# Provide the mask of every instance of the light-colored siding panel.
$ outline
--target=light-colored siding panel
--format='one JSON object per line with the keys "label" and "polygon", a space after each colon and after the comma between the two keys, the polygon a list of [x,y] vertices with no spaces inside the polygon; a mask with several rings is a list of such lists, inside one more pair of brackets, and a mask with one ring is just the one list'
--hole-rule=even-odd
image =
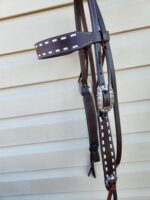
{"label": "light-colored siding panel", "polygon": [[[106,192],[102,191],[98,191],[90,192],[86,191],[88,192],[63,193],[57,194],[49,194],[43,195],[45,194],[35,195],[17,196],[5,197],[1,197],[1,200],[55,200],[53,199],[62,200],[92,200],[90,199],[97,200],[102,200],[106,198]],[[119,190],[119,200],[149,200],[150,193],[149,189],[145,188],[137,188],[139,189],[127,190]]]}
{"label": "light-colored siding panel", "polygon": [[[53,112],[74,109],[78,109],[83,107],[82,97],[79,93],[78,85],[77,83],[77,79],[68,79],[68,80],[34,85],[23,87],[13,88],[2,90],[0,92],[0,108],[1,112],[0,114],[0,118],[7,118],[21,116],[37,114],[49,112]],[[149,99],[150,95],[145,88],[149,83],[149,73],[150,69],[147,67],[142,70],[138,70],[126,72],[128,76],[124,76],[120,71],[118,75],[119,97],[121,103],[132,101],[136,101],[144,99]],[[140,81],[140,86],[136,88],[135,87]],[[142,89],[141,93],[139,93],[139,89]],[[120,75],[120,81],[119,79]],[[76,99],[76,101],[73,100]]]}
{"label": "light-colored siding panel", "polygon": [[[58,142],[54,142],[50,143],[21,146],[11,147],[4,148],[0,150],[0,173],[4,173],[30,171],[43,170],[61,168],[75,167],[84,166],[90,166],[90,161],[88,147],[88,139],[77,140]],[[150,139],[150,133],[142,133],[142,137],[138,134],[131,135],[130,137],[124,136],[123,139],[124,143],[123,156],[123,163],[134,162],[149,161],[150,159],[149,151]],[[137,154],[138,149],[142,150]],[[88,174],[88,169],[87,172]]]}
{"label": "light-colored siding panel", "polygon": [[[43,193],[55,193],[72,192],[91,191],[104,190],[103,178],[102,169],[97,166],[97,179],[92,178],[87,176],[87,171],[88,171],[87,167],[81,167],[61,169],[49,170],[44,171],[26,172],[18,173],[4,174],[0,176],[0,196],[17,195],[42,194]],[[140,188],[145,188],[150,187],[149,179],[150,177],[150,167],[149,169],[150,164],[149,162],[145,163],[140,162],[138,166],[134,163],[135,164],[126,164],[122,167],[122,171],[118,173],[120,177],[118,185],[120,189],[127,188],[125,189],[135,188],[133,189]]]}
{"label": "light-colored siding panel", "polygon": [[[17,86],[36,83],[41,82],[52,81],[56,80],[69,78],[78,76],[80,72],[79,60],[76,53],[65,57],[66,58],[62,57],[55,59],[42,60],[42,61],[37,60],[36,52],[34,51],[29,51],[29,52],[10,55],[8,56],[4,56],[0,58],[0,88],[12,87]],[[9,75],[9,80],[8,77],[8,73]],[[66,61],[67,58],[67,63]]]}
{"label": "light-colored siding panel", "polygon": [[[52,141],[69,140],[73,139],[86,138],[87,136],[87,127],[85,117],[85,112],[82,110],[78,110],[74,111],[71,111],[54,113],[41,115],[22,117],[24,118],[14,118],[10,119],[0,120],[0,147],[8,146],[28,144],[40,143]],[[121,106],[121,114],[122,130],[125,135],[125,133],[148,132],[150,129],[150,122],[149,124],[150,115],[149,102],[139,102],[134,105],[134,103],[129,104]],[[111,130],[115,133],[114,123]],[[112,120],[111,116],[110,117]]]}
{"label": "light-colored siding panel", "polygon": [[6,0],[4,2],[4,0],[1,2],[0,11],[0,18],[1,20],[6,18],[15,16],[20,15],[27,13],[38,11],[38,10],[51,8],[64,5],[65,4],[73,2],[70,0],[54,0],[56,1],[50,0],[43,0],[45,1],[40,0],[36,1],[36,4],[34,1],[28,0],[16,0],[12,1]]}
{"label": "light-colored siding panel", "polygon": [[150,4],[149,0],[127,0],[123,1],[117,0],[109,0],[107,1],[103,0],[101,3],[101,0],[99,0],[99,5],[102,6],[102,11],[105,21],[106,25],[108,26],[108,30],[111,30],[112,33],[117,32],[127,31],[144,27],[148,27],[150,24],[149,17],[150,19]]}
{"label": "light-colored siding panel", "polygon": [[[120,2],[120,0],[109,0],[107,1],[103,0],[99,0],[98,2],[103,14],[107,24],[111,32],[118,32],[131,29],[145,27],[150,25],[149,19],[150,15],[150,4],[149,0],[128,0]],[[26,13],[34,11],[34,12],[39,10],[46,9],[56,6],[61,6],[67,3],[73,3],[73,1],[71,0],[56,0],[54,1],[50,0],[46,0],[43,2],[42,0],[38,0],[35,5],[34,0],[25,0],[19,1],[21,0],[15,0],[12,2],[8,0],[6,0],[1,3],[0,12],[0,19],[6,18],[8,17]],[[71,6],[70,13],[74,14],[73,13],[73,9]],[[128,12],[122,12],[122,10],[126,11]]]}

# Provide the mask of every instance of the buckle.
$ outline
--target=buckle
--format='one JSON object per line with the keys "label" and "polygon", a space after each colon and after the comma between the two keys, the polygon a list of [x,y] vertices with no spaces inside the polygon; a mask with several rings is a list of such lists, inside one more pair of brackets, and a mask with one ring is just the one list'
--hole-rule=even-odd
{"label": "buckle", "polygon": [[97,91],[97,97],[98,107],[99,111],[103,112],[107,112],[111,110],[114,104],[114,93],[112,89],[108,89],[108,88],[104,86],[102,87],[98,86]]}
{"label": "buckle", "polygon": [[116,184],[117,180],[117,175],[111,174],[113,175],[109,175],[106,180],[105,183],[108,190],[111,186],[112,188],[112,185]]}

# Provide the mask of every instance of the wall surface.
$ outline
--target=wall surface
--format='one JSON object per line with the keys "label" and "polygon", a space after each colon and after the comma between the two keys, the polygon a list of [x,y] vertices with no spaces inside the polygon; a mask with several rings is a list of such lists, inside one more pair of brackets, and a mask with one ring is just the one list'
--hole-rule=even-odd
{"label": "wall surface", "polygon": [[[39,40],[75,30],[72,0],[12,0],[1,0],[0,3],[0,200],[103,200],[106,194],[103,182],[103,176],[101,167],[101,163],[97,164],[97,179],[87,177],[89,166],[88,136],[82,99],[78,91],[77,78],[79,74],[79,62],[77,53],[55,59],[51,59],[38,62],[33,45]],[[105,19],[108,28],[111,34],[111,43],[114,57],[118,87],[121,116],[123,135],[123,157],[122,164],[119,169],[119,178],[118,182],[119,196],[119,200],[150,200],[150,99],[150,27],[150,0],[98,0],[99,4]]]}

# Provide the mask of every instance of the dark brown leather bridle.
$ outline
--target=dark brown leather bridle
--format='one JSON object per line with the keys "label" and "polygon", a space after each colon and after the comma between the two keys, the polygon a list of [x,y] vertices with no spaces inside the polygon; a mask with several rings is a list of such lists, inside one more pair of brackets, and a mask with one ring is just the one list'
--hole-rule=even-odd
{"label": "dark brown leather bridle", "polygon": [[[79,82],[80,92],[83,97],[88,129],[89,137],[91,167],[89,173],[96,177],[94,167],[94,163],[100,161],[99,150],[99,143],[100,145],[102,162],[103,166],[105,185],[109,192],[108,195],[107,200],[111,200],[112,199],[117,200],[116,184],[117,180],[117,168],[119,165],[121,160],[122,146],[122,141],[120,120],[118,102],[116,82],[114,67],[111,50],[109,42],[110,40],[108,31],[106,30],[104,22],[96,0],[87,0],[91,18],[92,32],[88,32],[88,28],[84,9],[83,0],[74,0],[75,19],[76,25],[76,31],[44,40],[37,43],[35,46],[37,53],[39,59],[43,59],[66,55],[78,50],[80,59],[81,71],[78,82]],[[114,110],[114,114],[116,133],[116,155],[115,150],[113,143],[108,113],[112,109]],[[92,93],[88,83],[88,67],[90,64],[90,68],[92,77]],[[107,82],[104,76],[103,66],[105,59],[107,66]],[[95,59],[95,64],[93,56],[92,45],[94,45]]]}

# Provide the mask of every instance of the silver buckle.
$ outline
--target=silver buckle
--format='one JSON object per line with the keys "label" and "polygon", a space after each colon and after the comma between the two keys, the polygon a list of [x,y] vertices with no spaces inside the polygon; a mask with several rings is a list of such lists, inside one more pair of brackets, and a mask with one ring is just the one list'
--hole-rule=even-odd
{"label": "silver buckle", "polygon": [[[114,104],[114,93],[112,89],[110,88],[109,90],[108,87],[104,86],[101,86],[103,87],[98,86],[97,91],[97,97],[98,107],[99,111],[103,112],[107,112],[111,110]],[[105,106],[104,97],[105,94],[104,93],[109,91],[109,105],[107,106]]]}

